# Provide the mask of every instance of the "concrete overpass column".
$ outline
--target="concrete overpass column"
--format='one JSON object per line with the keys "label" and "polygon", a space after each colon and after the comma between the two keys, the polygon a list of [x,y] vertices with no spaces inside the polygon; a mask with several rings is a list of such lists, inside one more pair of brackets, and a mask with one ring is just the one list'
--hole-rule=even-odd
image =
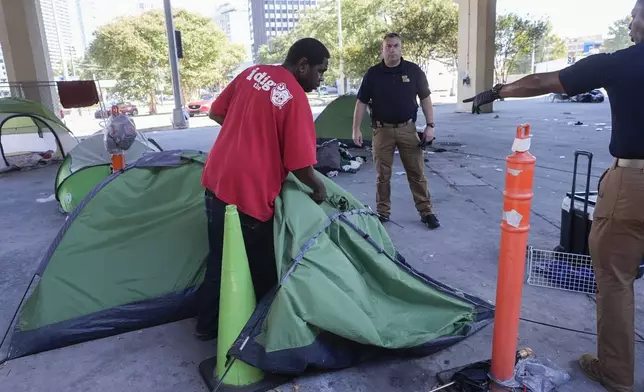
{"label": "concrete overpass column", "polygon": [[39,102],[56,113],[59,106],[59,100],[55,89],[52,85],[53,77],[39,0],[0,0],[0,42],[4,56],[8,79],[11,84],[12,95]]}
{"label": "concrete overpass column", "polygon": [[[496,0],[454,0],[459,6],[458,48],[457,111],[462,112],[471,111],[471,103],[465,104],[461,101],[494,86],[495,31],[496,19]],[[481,112],[492,112],[493,108],[492,104],[481,107]]]}

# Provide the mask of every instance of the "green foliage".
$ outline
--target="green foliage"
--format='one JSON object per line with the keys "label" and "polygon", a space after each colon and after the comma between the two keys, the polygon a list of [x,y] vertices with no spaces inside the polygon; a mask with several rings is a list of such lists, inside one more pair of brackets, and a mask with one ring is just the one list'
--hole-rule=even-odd
{"label": "green foliage", "polygon": [[446,59],[450,62],[457,57],[458,41],[458,8],[453,2],[437,1],[406,1],[396,7],[399,11],[393,16],[393,26],[400,26],[399,30],[404,42],[404,50],[408,57],[423,66],[427,66],[430,59]]}
{"label": "green foliage", "polygon": [[[179,10],[174,13],[175,29],[181,30],[184,56],[180,61],[180,73],[183,89],[192,96],[198,95],[198,89],[226,84],[228,77],[243,61],[245,56],[244,46],[228,42],[226,35],[218,28],[212,19],[183,10]],[[169,77],[166,82],[170,83]]]}
{"label": "green foliage", "polygon": [[[535,57],[535,64],[539,63],[567,57],[567,47],[565,41],[560,37],[556,35],[552,32],[552,25],[547,21],[546,30],[543,37],[536,42],[534,53]],[[532,49],[529,49],[529,52],[518,56],[510,68],[509,72],[515,74],[528,74],[533,73],[532,66]]]}
{"label": "green foliage", "polygon": [[610,53],[626,48],[633,45],[629,33],[629,25],[632,19],[630,15],[616,21],[609,28],[609,38],[605,40],[602,50],[603,52]]}
{"label": "green foliage", "polygon": [[339,69],[339,58],[343,58],[345,76],[354,79],[360,79],[369,67],[379,62],[382,40],[386,32],[399,32],[403,41],[403,57],[425,66],[430,59],[446,59],[450,62],[456,57],[457,45],[458,13],[457,8],[451,0],[341,0],[343,45],[341,51],[338,44],[337,11],[336,0],[326,0],[300,14],[300,19],[296,28],[288,33],[276,37],[267,45],[260,47],[258,54],[259,63],[282,63],[290,45],[300,38],[313,37],[323,42],[331,53],[330,68],[326,76],[327,80],[337,80]]}
{"label": "green foliage", "polygon": [[[107,74],[112,74],[117,81],[116,92],[123,96],[134,98],[149,97],[150,112],[156,113],[156,92],[162,83],[170,84],[170,67],[164,15],[161,11],[154,10],[137,16],[120,18],[109,24],[102,26],[94,33],[95,37],[87,53],[86,61]],[[230,44],[224,34],[211,19],[183,10],[174,10],[175,29],[181,30],[184,56],[179,62],[180,77],[185,98],[196,95],[200,88],[206,88],[225,83],[229,75],[243,60],[244,54],[243,47]]]}
{"label": "green foliage", "polygon": [[522,56],[531,55],[533,49],[537,43],[546,37],[549,29],[549,22],[540,20],[534,20],[525,18],[513,13],[505,15],[501,15],[497,16],[495,43],[496,50],[495,63],[495,74],[497,82],[505,82],[510,71]]}

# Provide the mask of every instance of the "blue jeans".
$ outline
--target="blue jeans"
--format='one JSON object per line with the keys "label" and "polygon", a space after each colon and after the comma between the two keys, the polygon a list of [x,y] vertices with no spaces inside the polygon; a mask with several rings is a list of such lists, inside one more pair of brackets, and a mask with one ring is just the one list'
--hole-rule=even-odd
{"label": "blue jeans", "polygon": [[[217,198],[212,192],[206,190],[205,199],[205,206],[208,222],[209,253],[204,281],[199,289],[198,298],[198,310],[197,333],[212,334],[217,333],[218,323],[219,303],[225,215],[226,203]],[[273,236],[273,218],[264,223],[239,211],[238,211],[251,274],[258,303],[277,283],[277,276]]]}

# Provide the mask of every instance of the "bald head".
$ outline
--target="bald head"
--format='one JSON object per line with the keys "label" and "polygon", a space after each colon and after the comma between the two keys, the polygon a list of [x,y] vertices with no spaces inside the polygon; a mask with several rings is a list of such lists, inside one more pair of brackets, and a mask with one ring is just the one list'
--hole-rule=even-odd
{"label": "bald head", "polygon": [[635,6],[632,11],[632,20],[629,25],[631,40],[637,44],[644,43],[644,0],[638,0]]}

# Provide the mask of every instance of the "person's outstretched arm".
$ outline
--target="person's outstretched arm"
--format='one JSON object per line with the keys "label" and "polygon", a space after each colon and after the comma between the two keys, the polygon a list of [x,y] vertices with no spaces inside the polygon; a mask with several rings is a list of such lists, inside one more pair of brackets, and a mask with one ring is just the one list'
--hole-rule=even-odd
{"label": "person's outstretched arm", "polygon": [[480,113],[480,107],[493,102],[499,98],[522,97],[533,97],[550,93],[565,93],[571,97],[601,87],[606,87],[610,84],[613,67],[614,56],[610,54],[598,54],[587,57],[572,65],[560,71],[532,74],[506,85],[498,85],[473,97],[463,100],[464,103],[473,102],[472,113]]}

